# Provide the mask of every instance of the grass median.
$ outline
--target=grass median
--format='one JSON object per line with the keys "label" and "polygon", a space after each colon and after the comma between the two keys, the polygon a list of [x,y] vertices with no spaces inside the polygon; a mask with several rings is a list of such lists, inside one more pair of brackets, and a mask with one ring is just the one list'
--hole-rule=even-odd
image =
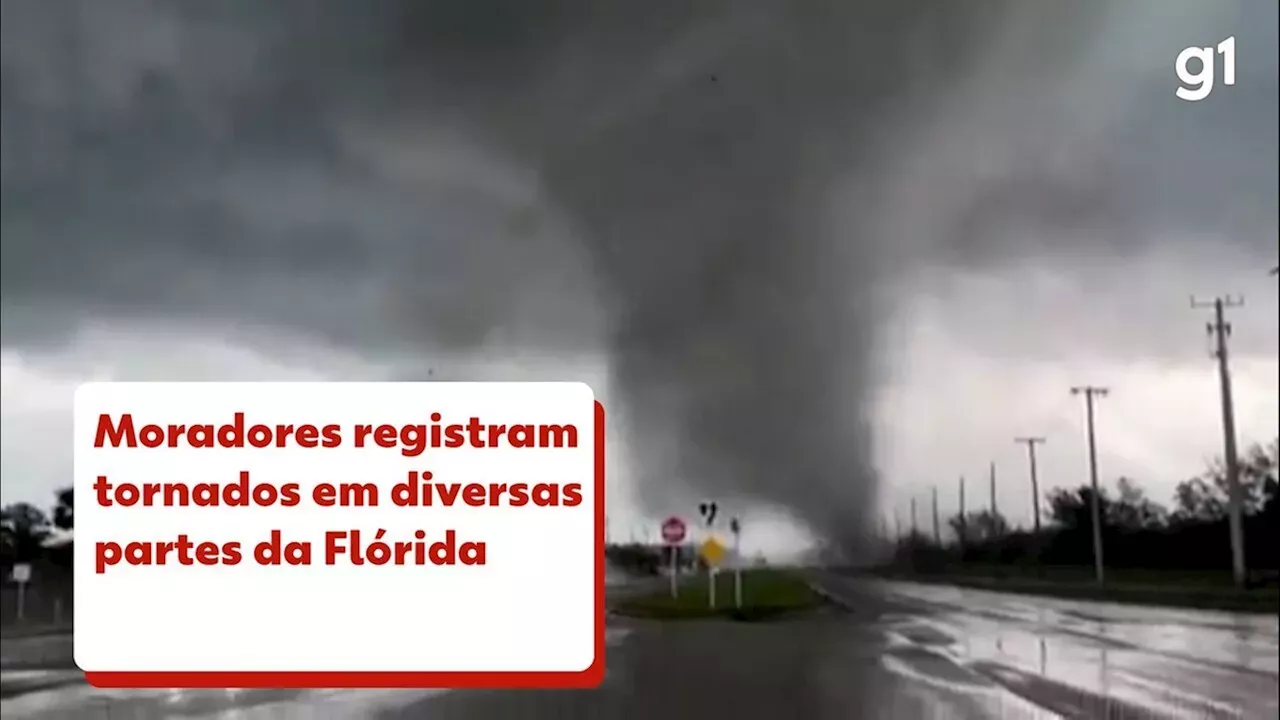
{"label": "grass median", "polygon": [[739,608],[735,601],[735,580],[733,571],[722,571],[716,575],[714,608],[710,597],[711,585],[706,573],[680,579],[675,597],[668,586],[661,591],[625,599],[614,607],[615,612],[632,617],[667,620],[698,619],[725,619],[741,621],[758,621],[774,619],[815,609],[825,602],[797,572],[777,569],[752,569],[742,571],[742,602]]}

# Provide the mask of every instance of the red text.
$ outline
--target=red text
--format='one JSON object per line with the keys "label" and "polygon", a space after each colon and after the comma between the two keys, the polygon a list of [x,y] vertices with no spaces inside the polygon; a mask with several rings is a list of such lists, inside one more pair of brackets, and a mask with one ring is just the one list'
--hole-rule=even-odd
{"label": "red text", "polygon": [[205,482],[191,484],[170,482],[156,483],[111,483],[105,475],[99,475],[93,486],[98,504],[103,507],[120,506],[218,507],[270,506],[293,507],[299,505],[301,498],[299,483],[285,483],[277,487],[270,483],[251,484],[249,471],[241,471],[237,482],[225,484]]}
{"label": "red text", "polygon": [[554,483],[446,483],[432,482],[432,472],[409,471],[407,480],[396,484],[391,491],[391,499],[395,505],[403,507],[431,506],[450,507],[459,504],[471,507],[497,506],[502,505],[521,507],[531,504],[538,507],[576,507],[583,502],[581,483],[558,484]]}
{"label": "red text", "polygon": [[469,541],[458,543],[455,530],[446,530],[442,540],[427,544],[425,530],[416,530],[412,540],[389,542],[384,540],[385,530],[380,529],[366,534],[359,530],[331,531],[325,533],[325,565],[335,565],[339,555],[346,555],[350,565],[460,565],[485,565],[485,543]]}
{"label": "red text", "polygon": [[131,413],[122,414],[116,423],[109,414],[100,414],[95,437],[95,448],[107,446],[136,448],[140,445],[147,448],[187,446],[193,448],[245,448],[289,447],[290,443],[305,448],[334,448],[341,443],[340,427],[334,423],[325,426],[280,424],[273,425],[255,424],[246,427],[244,413],[236,412],[231,423],[216,426],[212,424],[171,424],[167,425],[147,424],[136,426]]}
{"label": "red text", "polygon": [[185,534],[180,534],[175,541],[157,542],[145,541],[129,542],[123,545],[116,542],[97,542],[95,553],[95,570],[98,575],[104,573],[107,567],[123,563],[134,566],[167,565],[176,564],[189,566],[197,564],[209,566],[218,565],[237,565],[243,560],[239,542],[229,542],[221,544],[210,542],[195,543]]}
{"label": "red text", "polygon": [[440,424],[442,417],[440,413],[431,413],[431,424],[412,424],[400,426],[359,424],[354,427],[354,447],[376,446],[383,448],[399,448],[403,456],[412,457],[420,455],[427,449],[470,447],[481,448],[511,447],[516,448],[576,448],[578,444],[578,430],[573,424],[485,424],[477,417],[471,417],[466,424]]}

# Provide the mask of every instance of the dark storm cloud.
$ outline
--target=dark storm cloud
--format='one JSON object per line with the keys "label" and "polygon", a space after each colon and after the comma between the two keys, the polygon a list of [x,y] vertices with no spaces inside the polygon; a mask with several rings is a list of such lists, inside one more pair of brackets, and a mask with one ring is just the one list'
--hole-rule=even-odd
{"label": "dark storm cloud", "polygon": [[[1276,124],[1275,7],[1256,3],[1147,4],[1140,12],[1099,2],[514,2],[88,2],[7,0],[3,6],[3,300],[5,343],[30,342],[36,329],[57,332],[84,314],[232,319],[297,328],[351,344],[463,349],[492,346],[607,353],[646,482],[659,494],[667,478],[789,506],[827,535],[855,535],[874,487],[865,417],[886,284],[900,269],[924,262],[980,266],[1014,254],[1126,252],[1166,229],[1274,249]],[[1212,44],[1231,32],[1240,37],[1239,84],[1193,106],[1173,96],[1172,59],[1186,43]],[[1152,24],[1177,6],[1190,20]],[[910,183],[898,181],[908,157],[915,163]]]}
{"label": "dark storm cloud", "polygon": [[[427,156],[436,166],[431,176],[410,183],[388,175],[350,147],[340,123],[361,107],[369,85],[393,97],[413,90],[405,75],[397,87],[383,80],[381,44],[395,44],[396,18],[364,17],[350,5],[293,3],[293,12],[256,3],[224,3],[214,8],[192,3],[15,3],[4,4],[3,181],[5,331],[24,331],[40,324],[23,316],[63,306],[70,313],[194,315],[299,326],[348,343],[418,343],[425,337],[452,345],[478,345],[522,314],[532,316],[540,339],[551,344],[575,342],[591,295],[558,278],[539,237],[515,216],[536,198],[514,196],[501,185],[502,162],[495,159],[499,183],[484,174],[485,152],[467,149],[465,136],[435,125],[430,115],[411,118],[424,138],[447,149]],[[538,301],[514,311],[503,306],[528,294]]]}

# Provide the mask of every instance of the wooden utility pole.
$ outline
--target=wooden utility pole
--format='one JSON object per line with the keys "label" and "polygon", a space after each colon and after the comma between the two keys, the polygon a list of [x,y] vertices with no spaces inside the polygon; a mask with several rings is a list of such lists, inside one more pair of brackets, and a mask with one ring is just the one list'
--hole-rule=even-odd
{"label": "wooden utility pole", "polygon": [[990,507],[993,518],[998,516],[997,496],[996,475],[996,466],[994,462],[991,462],[989,471],[990,489]]}
{"label": "wooden utility pole", "polygon": [[1098,473],[1094,417],[1095,399],[1108,396],[1108,388],[1093,386],[1078,386],[1071,389],[1072,395],[1083,395],[1085,399],[1087,436],[1091,490],[1091,518],[1094,552],[1096,581],[1101,585],[1105,583],[1103,549],[1102,522]]}
{"label": "wooden utility pole", "polygon": [[1027,446],[1028,453],[1030,481],[1032,494],[1034,530],[1037,535],[1041,532],[1041,520],[1038,485],[1036,455],[1036,446],[1045,443],[1046,439],[1042,437],[1015,437],[1015,442],[1021,443]]}
{"label": "wooden utility pole", "polygon": [[938,490],[936,484],[932,489],[932,511],[933,531],[935,543],[940,546],[942,544],[940,523],[938,499]]}
{"label": "wooden utility pole", "polygon": [[1217,360],[1221,400],[1224,443],[1224,462],[1228,492],[1229,522],[1233,575],[1237,587],[1244,587],[1247,579],[1247,571],[1243,525],[1243,496],[1239,475],[1239,467],[1227,339],[1231,332],[1231,326],[1225,319],[1225,308],[1243,306],[1243,298],[1219,297],[1210,302],[1199,302],[1192,298],[1191,303],[1193,308],[1212,307],[1214,314],[1214,320],[1207,325],[1207,331],[1214,339],[1214,355]]}

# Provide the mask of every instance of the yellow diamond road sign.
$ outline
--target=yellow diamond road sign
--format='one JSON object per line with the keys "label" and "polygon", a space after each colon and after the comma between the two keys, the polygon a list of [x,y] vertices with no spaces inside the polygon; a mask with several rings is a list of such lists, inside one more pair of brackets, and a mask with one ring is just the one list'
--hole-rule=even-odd
{"label": "yellow diamond road sign", "polygon": [[716,538],[710,537],[702,543],[699,550],[699,554],[709,567],[718,567],[725,557],[726,549]]}

